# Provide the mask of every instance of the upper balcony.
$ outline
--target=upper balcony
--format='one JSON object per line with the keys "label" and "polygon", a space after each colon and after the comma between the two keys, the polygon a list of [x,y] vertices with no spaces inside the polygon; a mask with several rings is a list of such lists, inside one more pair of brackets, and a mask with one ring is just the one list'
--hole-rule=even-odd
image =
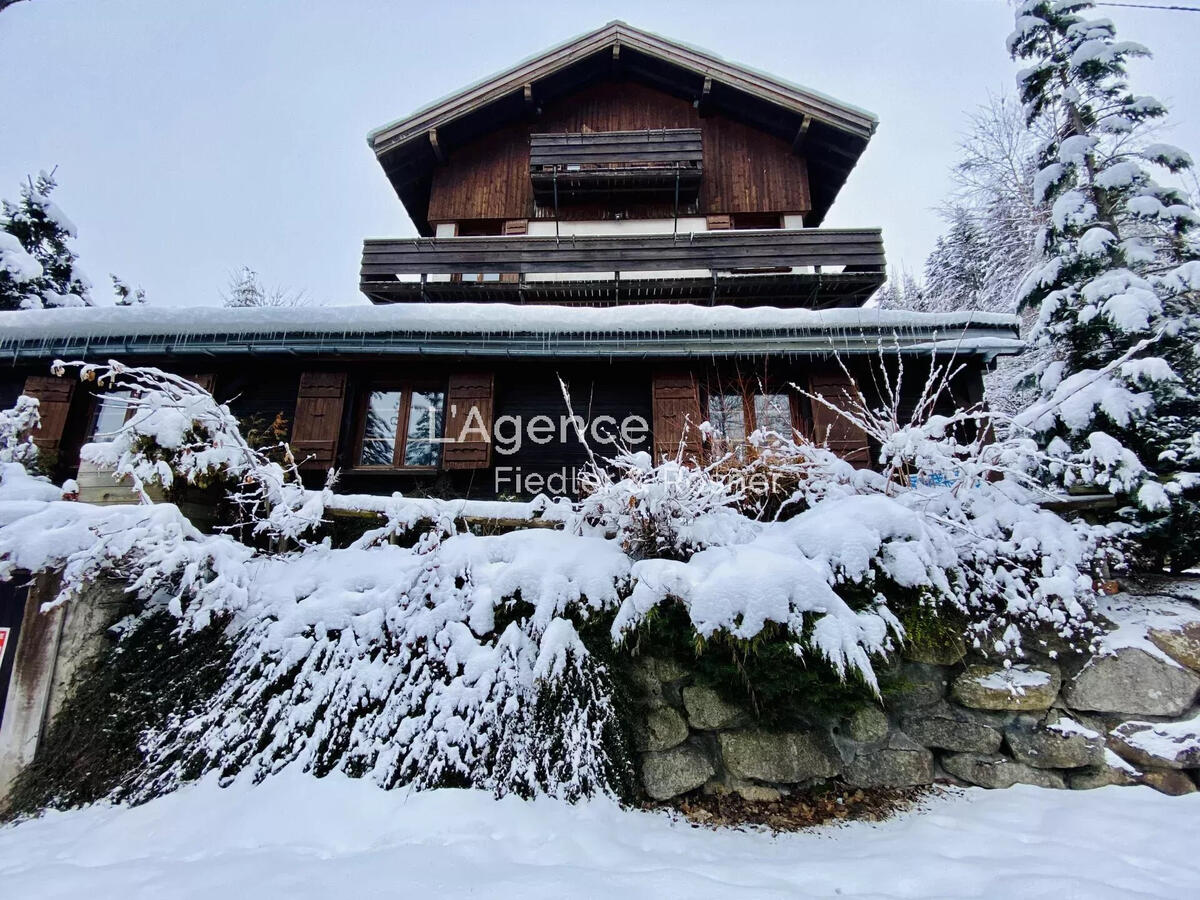
{"label": "upper balcony", "polygon": [[673,198],[676,205],[693,201],[697,196],[703,171],[702,135],[699,128],[574,133],[530,134],[530,174],[535,199],[540,205],[557,209],[560,204],[608,198],[617,194],[670,202]]}
{"label": "upper balcony", "polygon": [[605,304],[648,302],[680,302],[820,308],[860,306],[885,280],[885,260],[881,232],[877,229],[763,229],[683,233],[370,239],[364,242],[360,288],[374,303],[414,301],[484,301]]}

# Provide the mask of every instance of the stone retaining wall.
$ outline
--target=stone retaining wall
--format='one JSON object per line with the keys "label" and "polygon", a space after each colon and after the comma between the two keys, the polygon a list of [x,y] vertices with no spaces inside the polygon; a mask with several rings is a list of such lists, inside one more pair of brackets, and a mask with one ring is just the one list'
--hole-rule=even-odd
{"label": "stone retaining wall", "polygon": [[638,711],[636,742],[643,788],[652,799],[663,800],[694,790],[734,792],[750,800],[769,800],[837,776],[852,787],[907,786],[941,783],[1001,788],[1017,784],[1083,789],[1115,784],[1146,784],[1171,795],[1196,792],[1200,768],[1200,624],[1194,623],[1149,634],[1149,644],[1137,642],[1105,655],[1059,663],[1045,655],[1009,668],[981,661],[947,659],[909,652],[891,673],[901,688],[884,705],[865,707],[842,719],[815,718],[809,727],[785,733],[758,728],[748,710],[725,700],[678,662],[642,656],[633,671]]}

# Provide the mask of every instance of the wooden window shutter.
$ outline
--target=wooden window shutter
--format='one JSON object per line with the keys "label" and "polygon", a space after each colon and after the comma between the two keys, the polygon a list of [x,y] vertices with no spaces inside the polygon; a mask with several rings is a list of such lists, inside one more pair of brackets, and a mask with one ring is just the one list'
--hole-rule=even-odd
{"label": "wooden window shutter", "polygon": [[[492,373],[458,373],[450,376],[445,411],[446,415],[445,436],[447,440],[443,445],[443,468],[450,470],[487,468],[491,463],[491,442],[494,408],[494,379]],[[486,440],[481,432],[481,426],[486,432]],[[458,440],[461,434],[466,440]]]}
{"label": "wooden window shutter", "polygon": [[55,453],[59,451],[66,427],[72,399],[76,384],[75,379],[67,377],[45,376],[28,376],[22,393],[39,401],[40,426],[33,433],[33,441],[40,451]]}
{"label": "wooden window shutter", "polygon": [[301,374],[291,438],[291,446],[300,468],[304,470],[324,470],[335,466],[348,376],[343,372],[309,372]]}
{"label": "wooden window shutter", "polygon": [[667,458],[674,459],[679,451],[681,441],[684,442],[684,461],[691,461],[699,458],[702,452],[701,436],[698,427],[703,420],[700,407],[698,385],[694,375],[686,372],[664,372],[655,374],[653,381],[652,406],[655,463]]}
{"label": "wooden window shutter", "polygon": [[[818,445],[827,444],[830,450],[858,468],[865,468],[871,466],[871,455],[867,435],[863,430],[820,403],[812,401],[813,439]],[[821,396],[838,408],[847,408],[848,402],[847,395],[855,397],[855,389],[844,371],[839,368],[834,370],[825,370],[811,374],[809,380],[811,394]]]}
{"label": "wooden window shutter", "polygon": [[724,230],[732,228],[732,219],[730,215],[726,214],[720,214],[716,215],[707,215],[707,229],[711,231],[714,230]]}

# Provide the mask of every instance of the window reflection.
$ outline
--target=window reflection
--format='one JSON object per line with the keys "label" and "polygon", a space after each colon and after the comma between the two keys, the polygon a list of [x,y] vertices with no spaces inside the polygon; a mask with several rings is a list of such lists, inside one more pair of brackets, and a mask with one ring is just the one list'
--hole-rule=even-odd
{"label": "window reflection", "polygon": [[774,432],[784,438],[791,439],[793,430],[791,407],[789,398],[786,394],[770,393],[754,395],[755,425],[757,430],[765,432]]}
{"label": "window reflection", "polygon": [[714,451],[722,454],[728,452],[730,448],[744,443],[746,436],[746,421],[742,394],[732,394],[714,393],[709,395],[708,420],[718,433],[714,438]]}
{"label": "window reflection", "polygon": [[365,466],[394,466],[397,434],[402,398],[402,391],[372,391],[369,396],[366,413],[366,420],[359,463]]}
{"label": "window reflection", "polygon": [[431,467],[437,465],[439,444],[435,441],[441,436],[443,427],[444,393],[440,391],[415,391],[411,394],[404,453],[404,465]]}
{"label": "window reflection", "polygon": [[113,390],[98,396],[98,401],[89,433],[89,442],[102,443],[114,440],[116,432],[123,426],[129,408],[128,402],[133,394],[127,390]]}

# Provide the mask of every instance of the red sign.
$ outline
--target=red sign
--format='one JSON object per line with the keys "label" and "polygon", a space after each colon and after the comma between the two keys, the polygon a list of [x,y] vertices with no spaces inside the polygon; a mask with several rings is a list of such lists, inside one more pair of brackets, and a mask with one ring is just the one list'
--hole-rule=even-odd
{"label": "red sign", "polygon": [[2,665],[4,660],[10,632],[10,628],[6,627],[0,627],[0,665]]}

